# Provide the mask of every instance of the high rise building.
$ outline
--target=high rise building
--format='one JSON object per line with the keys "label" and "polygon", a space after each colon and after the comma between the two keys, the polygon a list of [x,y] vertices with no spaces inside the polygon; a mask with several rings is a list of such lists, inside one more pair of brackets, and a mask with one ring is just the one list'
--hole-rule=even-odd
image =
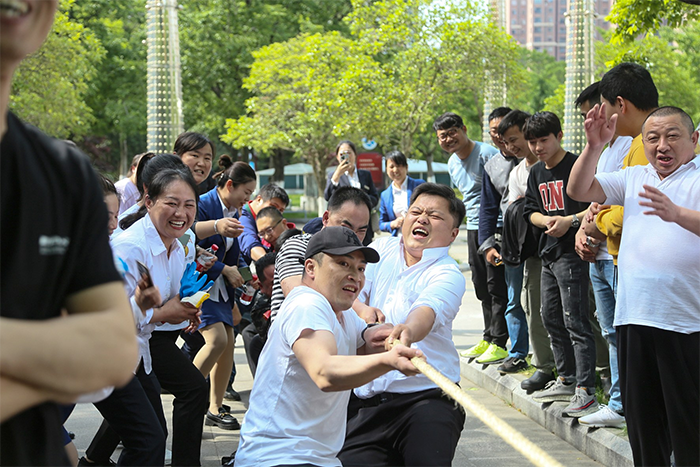
{"label": "high rise building", "polygon": [[[505,0],[505,21],[508,32],[523,46],[530,50],[546,51],[558,60],[564,60],[566,56],[566,21],[565,16],[569,8],[567,0]],[[604,19],[609,13],[614,0],[594,0],[596,18],[595,25],[596,38],[600,39],[597,28],[608,29],[610,24]]]}

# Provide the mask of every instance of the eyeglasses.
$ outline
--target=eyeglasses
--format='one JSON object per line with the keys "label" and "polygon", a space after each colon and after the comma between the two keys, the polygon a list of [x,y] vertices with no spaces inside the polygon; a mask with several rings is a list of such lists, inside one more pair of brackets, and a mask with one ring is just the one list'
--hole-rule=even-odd
{"label": "eyeglasses", "polygon": [[275,228],[282,222],[283,218],[278,220],[275,224],[271,226],[266,228],[258,233],[258,236],[261,238],[271,235],[274,231]]}
{"label": "eyeglasses", "polygon": [[448,138],[453,139],[455,138],[458,133],[458,129],[456,128],[450,128],[442,133],[437,135],[438,140],[442,142],[446,141]]}

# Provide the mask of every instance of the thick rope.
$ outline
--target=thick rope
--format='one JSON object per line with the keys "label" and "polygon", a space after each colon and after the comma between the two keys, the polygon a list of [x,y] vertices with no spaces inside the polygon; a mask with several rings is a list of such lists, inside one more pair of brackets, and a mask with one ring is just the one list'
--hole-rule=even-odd
{"label": "thick rope", "polygon": [[[415,357],[410,360],[418,370],[432,381],[448,395],[470,412],[536,466],[549,467],[563,467],[563,465],[506,423],[495,415],[480,403],[475,400],[454,383],[421,358]],[[401,342],[399,340],[395,340],[393,346]]]}

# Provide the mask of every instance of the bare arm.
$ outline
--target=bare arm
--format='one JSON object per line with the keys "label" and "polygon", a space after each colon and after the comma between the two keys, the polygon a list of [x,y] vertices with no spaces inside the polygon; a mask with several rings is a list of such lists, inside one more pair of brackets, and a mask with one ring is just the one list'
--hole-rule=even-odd
{"label": "bare arm", "polygon": [[65,306],[71,316],[39,321],[34,321],[0,318],[0,341],[2,345],[0,355],[0,365],[2,376],[16,380],[21,383],[51,392],[77,394],[91,392],[107,386],[121,386],[131,379],[138,354],[132,313],[121,282],[111,282],[81,291],[68,297]]}
{"label": "bare arm", "polygon": [[330,331],[314,331],[306,328],[295,342],[292,347],[297,358],[317,386],[324,392],[342,391],[358,387],[396,368],[409,376],[419,373],[409,359],[420,354],[418,350],[399,345],[395,346],[391,351],[369,355],[342,356],[337,354],[335,339]]}
{"label": "bare arm", "polygon": [[243,227],[238,220],[234,218],[225,217],[220,219],[201,221],[196,223],[194,228],[197,238],[201,239],[209,237],[214,235],[219,234],[225,237],[238,237],[243,231]]}
{"label": "bare arm", "polygon": [[298,286],[302,284],[302,275],[296,275],[294,276],[290,276],[282,280],[280,283],[283,293],[285,297],[291,292],[291,290]]}
{"label": "bare arm", "polygon": [[386,319],[385,316],[380,309],[365,304],[358,300],[355,300],[352,307],[356,314],[368,324],[377,323],[384,323]]}
{"label": "bare arm", "polygon": [[596,105],[588,113],[584,125],[587,140],[587,144],[583,151],[576,161],[571,171],[567,188],[567,194],[573,199],[584,202],[604,202],[606,197],[600,184],[595,178],[596,165],[606,143],[610,141],[615,133],[617,115],[613,115],[608,122],[605,112],[605,103],[600,106]]}
{"label": "bare arm", "polygon": [[253,261],[256,261],[267,253],[265,249],[262,247],[257,246],[259,247],[253,247],[251,250],[251,257]]}
{"label": "bare arm", "polygon": [[0,423],[23,411],[32,407],[51,400],[67,404],[73,402],[78,398],[79,394],[60,394],[55,391],[50,391],[26,384],[2,375],[0,375],[0,403]]}
{"label": "bare arm", "polygon": [[408,346],[415,342],[418,342],[425,338],[433,327],[436,317],[435,313],[430,307],[422,306],[411,311],[406,319],[405,323],[396,325],[393,330],[387,341],[387,350],[392,342],[397,339],[400,340],[403,345]]}

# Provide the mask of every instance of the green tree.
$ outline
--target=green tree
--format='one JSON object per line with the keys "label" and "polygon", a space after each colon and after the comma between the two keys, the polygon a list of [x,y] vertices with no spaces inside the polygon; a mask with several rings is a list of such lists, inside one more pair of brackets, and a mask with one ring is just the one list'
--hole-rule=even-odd
{"label": "green tree", "polygon": [[46,41],[39,50],[24,60],[16,72],[10,100],[10,108],[26,121],[35,125],[50,135],[60,138],[73,138],[85,135],[94,119],[93,112],[84,99],[88,92],[89,82],[97,73],[97,64],[103,59],[105,52],[100,43],[90,29],[70,19],[69,14],[74,7],[74,0],[62,0],[54,22],[53,28]]}
{"label": "green tree", "polygon": [[663,26],[674,28],[700,20],[700,6],[689,1],[669,0],[617,0],[614,4],[609,15],[606,19],[615,25],[611,39],[614,44],[634,41],[638,36],[649,33],[653,34]]}
{"label": "green tree", "polygon": [[357,47],[356,43],[337,32],[302,34],[291,40],[266,46],[255,52],[250,74],[244,81],[244,87],[254,95],[246,101],[247,115],[226,121],[227,133],[220,138],[235,147],[254,147],[261,151],[283,149],[291,151],[312,165],[320,193],[326,181],[326,168],[339,137],[350,134],[357,135],[356,129],[360,116],[355,111],[358,100],[366,99],[370,103],[378,70],[377,64]]}
{"label": "green tree", "polygon": [[[350,0],[181,0],[182,8],[179,16],[181,36],[182,73],[185,122],[188,129],[208,134],[217,144],[218,152],[234,150],[217,139],[224,132],[226,119],[239,117],[246,112],[245,100],[252,96],[247,87],[243,86],[244,79],[248,76],[253,60],[253,51],[270,44],[285,41],[296,36],[301,32],[315,33],[330,30],[347,30],[341,20],[350,10]],[[235,146],[246,152],[247,148]]]}
{"label": "green tree", "polygon": [[[558,88],[565,83],[565,61],[557,61],[548,53],[521,48],[520,63],[527,71],[523,92],[515,94],[513,99],[509,103],[512,108],[517,108],[532,113],[545,109],[547,100],[553,98]],[[558,115],[563,116],[563,102],[562,100],[561,111]]]}
{"label": "green tree", "polygon": [[76,3],[70,12],[71,18],[89,28],[100,42],[106,53],[102,61],[97,65],[96,72],[90,81],[84,100],[90,107],[95,118],[88,136],[82,146],[111,171],[118,167],[122,172],[128,168],[127,162],[135,154],[146,151],[147,95],[146,55],[145,0],[90,0]]}

